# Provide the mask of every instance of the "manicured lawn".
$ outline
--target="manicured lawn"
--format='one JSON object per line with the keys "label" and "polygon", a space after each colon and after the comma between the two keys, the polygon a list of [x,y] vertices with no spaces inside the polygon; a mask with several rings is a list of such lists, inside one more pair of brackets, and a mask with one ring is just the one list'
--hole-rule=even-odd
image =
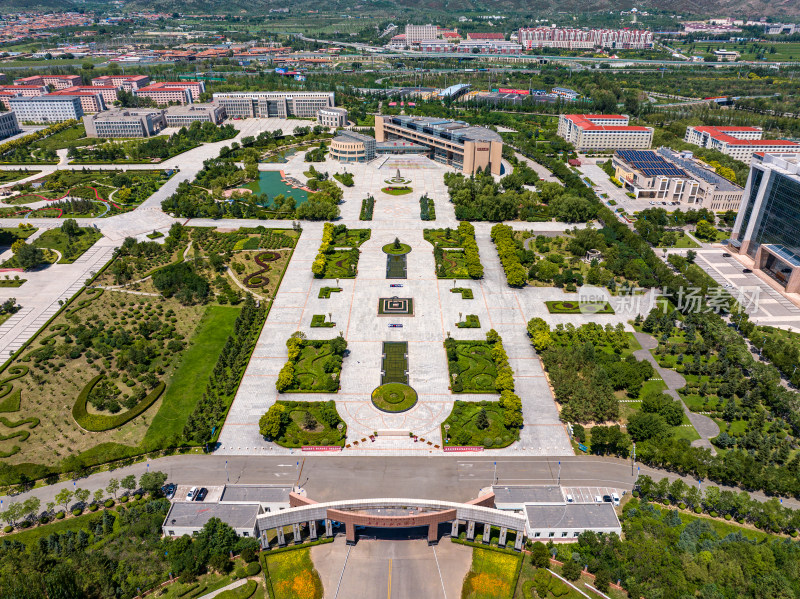
{"label": "manicured lawn", "polygon": [[450,291],[452,293],[460,293],[463,299],[474,299],[474,297],[472,289],[466,288],[451,288]]}
{"label": "manicured lawn", "polygon": [[464,321],[459,322],[455,323],[458,328],[480,328],[481,324],[477,315],[467,314]]}
{"label": "manicured lawn", "polygon": [[31,235],[37,231],[37,228],[31,226],[30,228],[24,228],[20,227],[8,227],[0,228],[0,247],[10,247],[16,241],[20,239],[28,239]]}
{"label": "manicured lawn", "polygon": [[[682,232],[678,236],[677,241],[674,246],[665,246],[668,247],[678,248],[695,249],[701,247],[689,237]],[[664,247],[663,245],[658,247]]]}
{"label": "manicured lawn", "polygon": [[331,293],[337,293],[342,291],[342,288],[338,287],[322,287],[319,292],[318,298],[323,299],[328,299],[331,297]]}
{"label": "manicured lawn", "polygon": [[469,571],[463,582],[461,599],[507,599],[513,596],[516,579],[516,573],[522,556],[513,555],[487,549],[473,548],[472,563]]}
{"label": "manicured lawn", "polygon": [[64,264],[69,264],[74,262],[84,253],[90,248],[102,237],[102,233],[94,228],[88,227],[80,227],[81,234],[76,239],[72,240],[64,233],[59,229],[52,229],[45,232],[37,239],[33,243],[37,248],[57,250],[61,255],[61,259],[57,263]]}
{"label": "manicured lawn", "polygon": [[569,301],[546,301],[545,303],[550,314],[615,314],[614,310],[608,302],[591,302]]}
{"label": "manicured lawn", "polygon": [[407,371],[408,367],[407,354],[408,346],[407,342],[383,342],[383,352],[382,365],[383,373],[381,383],[383,385],[387,383],[408,383]]}
{"label": "manicured lawn", "polygon": [[[509,430],[504,424],[504,412],[497,401],[467,402],[456,400],[452,412],[442,424],[442,435],[444,439],[449,434],[450,439],[447,445],[470,446],[482,446],[488,448],[500,448],[508,446],[518,438],[518,429]],[[478,428],[478,420],[479,414],[482,409],[486,412],[488,424],[485,428]],[[450,425],[449,430],[445,431],[445,425]]]}
{"label": "manicured lawn", "polygon": [[0,171],[0,184],[3,184],[16,181],[27,177],[35,175],[40,173],[42,171],[34,170],[29,170],[6,170]]}
{"label": "manicured lawn", "polygon": [[323,589],[321,581],[311,559],[309,548],[301,548],[295,550],[262,554],[262,564],[268,580],[268,587],[271,586],[273,592],[272,599],[322,599]]}
{"label": "manicured lawn", "polygon": [[209,306],[205,311],[193,337],[189,341],[188,347],[168,384],[160,406],[145,436],[144,444],[160,445],[177,435],[182,434],[186,422],[204,391],[211,372],[209,368],[209,356],[218,356],[234,328],[234,323],[241,310],[237,307],[221,306]]}
{"label": "manicured lawn", "polygon": [[[673,438],[677,440],[680,439],[685,439],[691,442],[701,438],[693,426],[691,424],[687,425],[672,427]],[[686,418],[684,414],[684,419]]]}
{"label": "manicured lawn", "polygon": [[403,412],[413,407],[417,402],[417,392],[411,387],[402,383],[387,383],[380,386],[373,391],[371,396],[372,402],[378,409],[388,412]]}
{"label": "manicured lawn", "polygon": [[335,247],[358,247],[366,241],[370,239],[371,235],[371,229],[346,229],[342,232],[340,232],[334,236],[331,246]]}
{"label": "manicured lawn", "polygon": [[397,196],[409,194],[413,192],[413,190],[411,187],[403,186],[390,186],[381,189],[382,192],[388,195]]}
{"label": "manicured lawn", "polygon": [[[286,363],[293,365],[293,376],[285,387],[277,386],[284,392],[323,392],[334,393],[338,391],[339,385],[339,376],[341,372],[341,358],[335,355],[333,349],[333,340],[303,340],[300,346],[300,354],[295,360]],[[326,371],[326,365],[332,360],[336,361],[338,357],[338,363]]]}
{"label": "manicured lawn", "polygon": [[336,251],[326,255],[326,264],[324,273],[322,278],[330,279],[345,278],[355,278],[357,271],[357,267],[359,256],[359,249],[346,250]]}
{"label": "manicured lawn", "polygon": [[[284,405],[289,421],[276,443],[285,447],[297,447],[315,445],[337,445],[341,446],[345,444],[347,427],[343,426],[341,433],[335,426],[330,426],[322,413],[324,409],[335,409],[334,401],[326,402],[289,401],[279,400],[279,404]],[[313,417],[313,426],[306,426],[306,412]]]}
{"label": "manicured lawn", "polygon": [[394,243],[390,243],[383,246],[382,251],[387,254],[396,255],[402,255],[411,252],[411,248],[409,245],[402,243],[398,244],[400,247],[396,247]]}
{"label": "manicured lawn", "polygon": [[[453,393],[496,393],[495,382],[497,371],[491,352],[492,346],[486,341],[455,341],[457,360],[448,362],[451,381],[454,375],[457,375],[453,384]],[[461,389],[456,390],[459,382]]]}
{"label": "manicured lawn", "polygon": [[310,325],[311,328],[329,328],[334,327],[336,323],[331,321],[326,320],[327,316],[323,314],[314,314],[312,318]]}

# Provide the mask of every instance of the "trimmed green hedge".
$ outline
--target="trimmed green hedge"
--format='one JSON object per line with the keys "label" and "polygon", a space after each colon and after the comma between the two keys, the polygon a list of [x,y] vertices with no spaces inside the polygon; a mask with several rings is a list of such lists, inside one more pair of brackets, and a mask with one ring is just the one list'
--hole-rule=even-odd
{"label": "trimmed green hedge", "polygon": [[245,568],[245,575],[248,577],[254,576],[261,572],[261,567],[258,561],[255,561],[248,564]]}
{"label": "trimmed green hedge", "polygon": [[90,392],[93,388],[105,375],[100,374],[93,378],[84,388],[79,395],[72,409],[72,414],[77,424],[86,430],[96,432],[110,430],[121,426],[141,414],[159,399],[165,388],[165,382],[161,382],[142,400],[132,409],[114,416],[89,414],[86,408]]}

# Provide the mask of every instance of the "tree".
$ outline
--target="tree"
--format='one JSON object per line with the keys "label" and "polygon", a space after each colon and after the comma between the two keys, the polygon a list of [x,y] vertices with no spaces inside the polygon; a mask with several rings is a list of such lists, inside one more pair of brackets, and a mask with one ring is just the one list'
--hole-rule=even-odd
{"label": "tree", "polygon": [[230,572],[233,567],[233,563],[227,555],[223,554],[218,554],[211,557],[209,561],[209,567],[214,570],[221,574],[226,574]]}
{"label": "tree", "polygon": [[285,409],[283,405],[276,403],[268,409],[268,411],[259,419],[259,432],[263,437],[275,439],[280,437],[283,426]]}
{"label": "tree", "polygon": [[105,489],[107,493],[111,494],[116,500],[117,493],[120,487],[119,480],[115,478],[111,478],[108,484]]}
{"label": "tree", "polygon": [[90,491],[88,489],[78,488],[74,493],[75,498],[82,504],[86,503],[90,495]]}
{"label": "tree", "polygon": [[10,503],[5,511],[1,512],[3,520],[8,524],[12,525],[19,519],[22,514],[23,506],[21,503]]}
{"label": "tree", "polygon": [[152,496],[158,496],[168,477],[166,473],[159,471],[155,471],[153,472],[147,472],[141,475],[139,482],[139,486],[144,492],[148,493]]}
{"label": "tree", "polygon": [[123,478],[120,482],[121,487],[126,490],[130,494],[136,487],[136,476],[131,474]]}
{"label": "tree", "polygon": [[627,429],[628,433],[633,440],[638,442],[653,438],[662,436],[668,431],[668,427],[664,419],[661,415],[655,413],[637,412],[629,418]]}
{"label": "tree", "polygon": [[704,220],[699,220],[696,227],[695,235],[699,238],[709,240],[715,240],[717,232],[716,228],[711,225],[708,221]]}
{"label": "tree", "polygon": [[28,270],[32,269],[44,262],[44,252],[39,248],[25,243],[23,246],[19,247],[15,255],[16,260],[21,269]]}
{"label": "tree", "polygon": [[595,573],[595,579],[594,583],[595,588],[601,592],[606,593],[608,592],[610,583],[610,576],[607,570],[601,569]]}
{"label": "tree", "polygon": [[197,535],[197,542],[208,551],[211,556],[218,555],[226,555],[233,550],[236,545],[238,540],[238,536],[232,527],[220,520],[219,518],[213,517],[206,523]]}
{"label": "tree", "polygon": [[30,497],[23,502],[22,507],[21,513],[28,519],[32,518],[39,512],[41,505],[41,500],[36,497]]}
{"label": "tree", "polygon": [[95,504],[99,504],[103,501],[104,493],[103,489],[98,489],[94,492],[93,497],[93,501]]}
{"label": "tree", "polygon": [[686,255],[686,259],[687,263],[692,264],[694,264],[697,254],[694,250],[689,250]]}
{"label": "tree", "polygon": [[68,489],[69,488],[64,488],[55,495],[55,500],[57,504],[63,505],[65,510],[68,508],[68,503],[72,500],[73,496],[73,492]]}
{"label": "tree", "polygon": [[531,564],[536,568],[547,568],[550,563],[550,554],[545,544],[537,540],[531,547]]}
{"label": "tree", "polygon": [[80,235],[80,228],[77,223],[75,219],[66,219],[61,226],[61,230],[70,238],[76,237]]}
{"label": "tree", "polygon": [[318,423],[310,411],[306,410],[303,417],[302,425],[304,429],[309,430],[313,430],[317,427]]}
{"label": "tree", "polygon": [[489,426],[489,422],[485,408],[481,407],[481,408],[477,415],[475,419],[475,425],[478,429],[483,430],[487,429]]}
{"label": "tree", "polygon": [[564,563],[562,570],[562,574],[566,579],[570,581],[574,581],[580,578],[581,572],[582,570],[579,564],[573,559],[567,559]]}

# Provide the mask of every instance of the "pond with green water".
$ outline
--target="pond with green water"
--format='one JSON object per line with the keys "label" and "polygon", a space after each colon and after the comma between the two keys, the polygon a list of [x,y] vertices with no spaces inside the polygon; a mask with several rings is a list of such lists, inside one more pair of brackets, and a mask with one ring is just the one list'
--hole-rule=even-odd
{"label": "pond with green water", "polygon": [[269,197],[271,201],[277,195],[282,194],[286,197],[293,197],[298,206],[308,200],[308,193],[304,190],[294,188],[283,182],[279,171],[261,171],[258,180],[244,185],[247,188],[258,194],[266,193]]}

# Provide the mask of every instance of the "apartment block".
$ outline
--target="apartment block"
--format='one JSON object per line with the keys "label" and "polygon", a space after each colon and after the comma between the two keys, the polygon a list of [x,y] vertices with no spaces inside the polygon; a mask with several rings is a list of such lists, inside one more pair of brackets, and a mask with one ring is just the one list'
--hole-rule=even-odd
{"label": "apartment block", "polygon": [[149,137],[158,133],[167,126],[164,110],[154,109],[113,109],[94,115],[88,115],[83,118],[87,138],[132,138]]}
{"label": "apartment block", "polygon": [[102,97],[103,101],[107,107],[111,107],[119,98],[120,87],[111,85],[105,86],[82,86],[75,86],[61,90],[57,93],[66,93],[81,92],[93,94],[98,94]]}
{"label": "apartment block", "polygon": [[135,96],[151,98],[157,105],[164,106],[172,104],[191,104],[193,101],[193,93],[190,85],[180,86],[166,86],[162,83],[155,83],[148,86],[140,88],[134,91]]}
{"label": "apartment block", "polygon": [[627,125],[630,118],[626,115],[590,115],[570,114],[560,115],[557,134],[575,147],[577,151],[583,151],[603,149],[649,149],[652,143],[653,129],[649,127]]}
{"label": "apartment block", "polygon": [[786,140],[762,140],[763,131],[760,127],[737,126],[689,126],[686,131],[684,141],[702,147],[716,150],[743,162],[749,162],[755,153],[767,153],[800,151],[800,144]]}
{"label": "apartment block", "polygon": [[753,260],[753,269],[770,277],[789,293],[800,293],[800,199],[800,152],[793,151],[780,154],[754,154],[751,161],[751,168],[743,198],[729,244],[730,249]]}
{"label": "apartment block", "polygon": [[81,85],[82,81],[80,75],[38,75],[14,80],[15,85],[47,86],[52,85],[55,90],[60,90],[79,85]]}
{"label": "apartment block", "polygon": [[15,112],[11,111],[0,113],[0,140],[2,140],[17,134],[21,132]]}
{"label": "apartment block", "polygon": [[346,109],[334,107],[326,107],[317,111],[317,120],[320,125],[331,128],[345,127],[348,123],[348,113]]}
{"label": "apartment block", "polygon": [[149,85],[150,83],[150,77],[143,75],[128,76],[122,75],[107,75],[98,77],[92,79],[92,86],[111,86],[120,87],[124,90],[130,92]]}
{"label": "apartment block", "polygon": [[407,24],[405,28],[405,40],[407,44],[412,44],[427,41],[433,41],[440,37],[438,26],[429,24],[427,25],[415,25]]}
{"label": "apartment block", "polygon": [[573,50],[580,49],[607,48],[612,49],[650,49],[654,47],[653,35],[651,31],[635,30],[581,29],[550,27],[535,27],[533,28],[521,28],[518,32],[518,41],[526,50],[534,50],[538,48],[549,47]]}
{"label": "apartment block", "polygon": [[10,110],[9,99],[16,97],[31,97],[42,96],[48,93],[48,88],[45,86],[0,86],[0,102],[6,110]]}
{"label": "apartment block", "polygon": [[10,109],[15,111],[19,122],[49,123],[60,122],[72,119],[79,119],[84,115],[80,97],[72,95],[47,95],[36,97],[17,97],[9,98]]}
{"label": "apartment block", "polygon": [[334,92],[226,92],[213,94],[214,103],[224,107],[229,118],[286,118],[292,116],[304,118],[315,118],[320,109],[334,107]]}
{"label": "apartment block", "polygon": [[101,112],[107,108],[102,94],[91,87],[85,89],[81,89],[76,86],[60,91],[53,92],[47,96],[75,96],[80,98],[81,104],[84,114]]}
{"label": "apartment block", "polygon": [[188,126],[195,121],[206,122],[210,122],[217,125],[223,122],[226,117],[225,107],[212,104],[192,104],[184,106],[175,106],[167,108],[164,112],[167,127],[179,127]]}

